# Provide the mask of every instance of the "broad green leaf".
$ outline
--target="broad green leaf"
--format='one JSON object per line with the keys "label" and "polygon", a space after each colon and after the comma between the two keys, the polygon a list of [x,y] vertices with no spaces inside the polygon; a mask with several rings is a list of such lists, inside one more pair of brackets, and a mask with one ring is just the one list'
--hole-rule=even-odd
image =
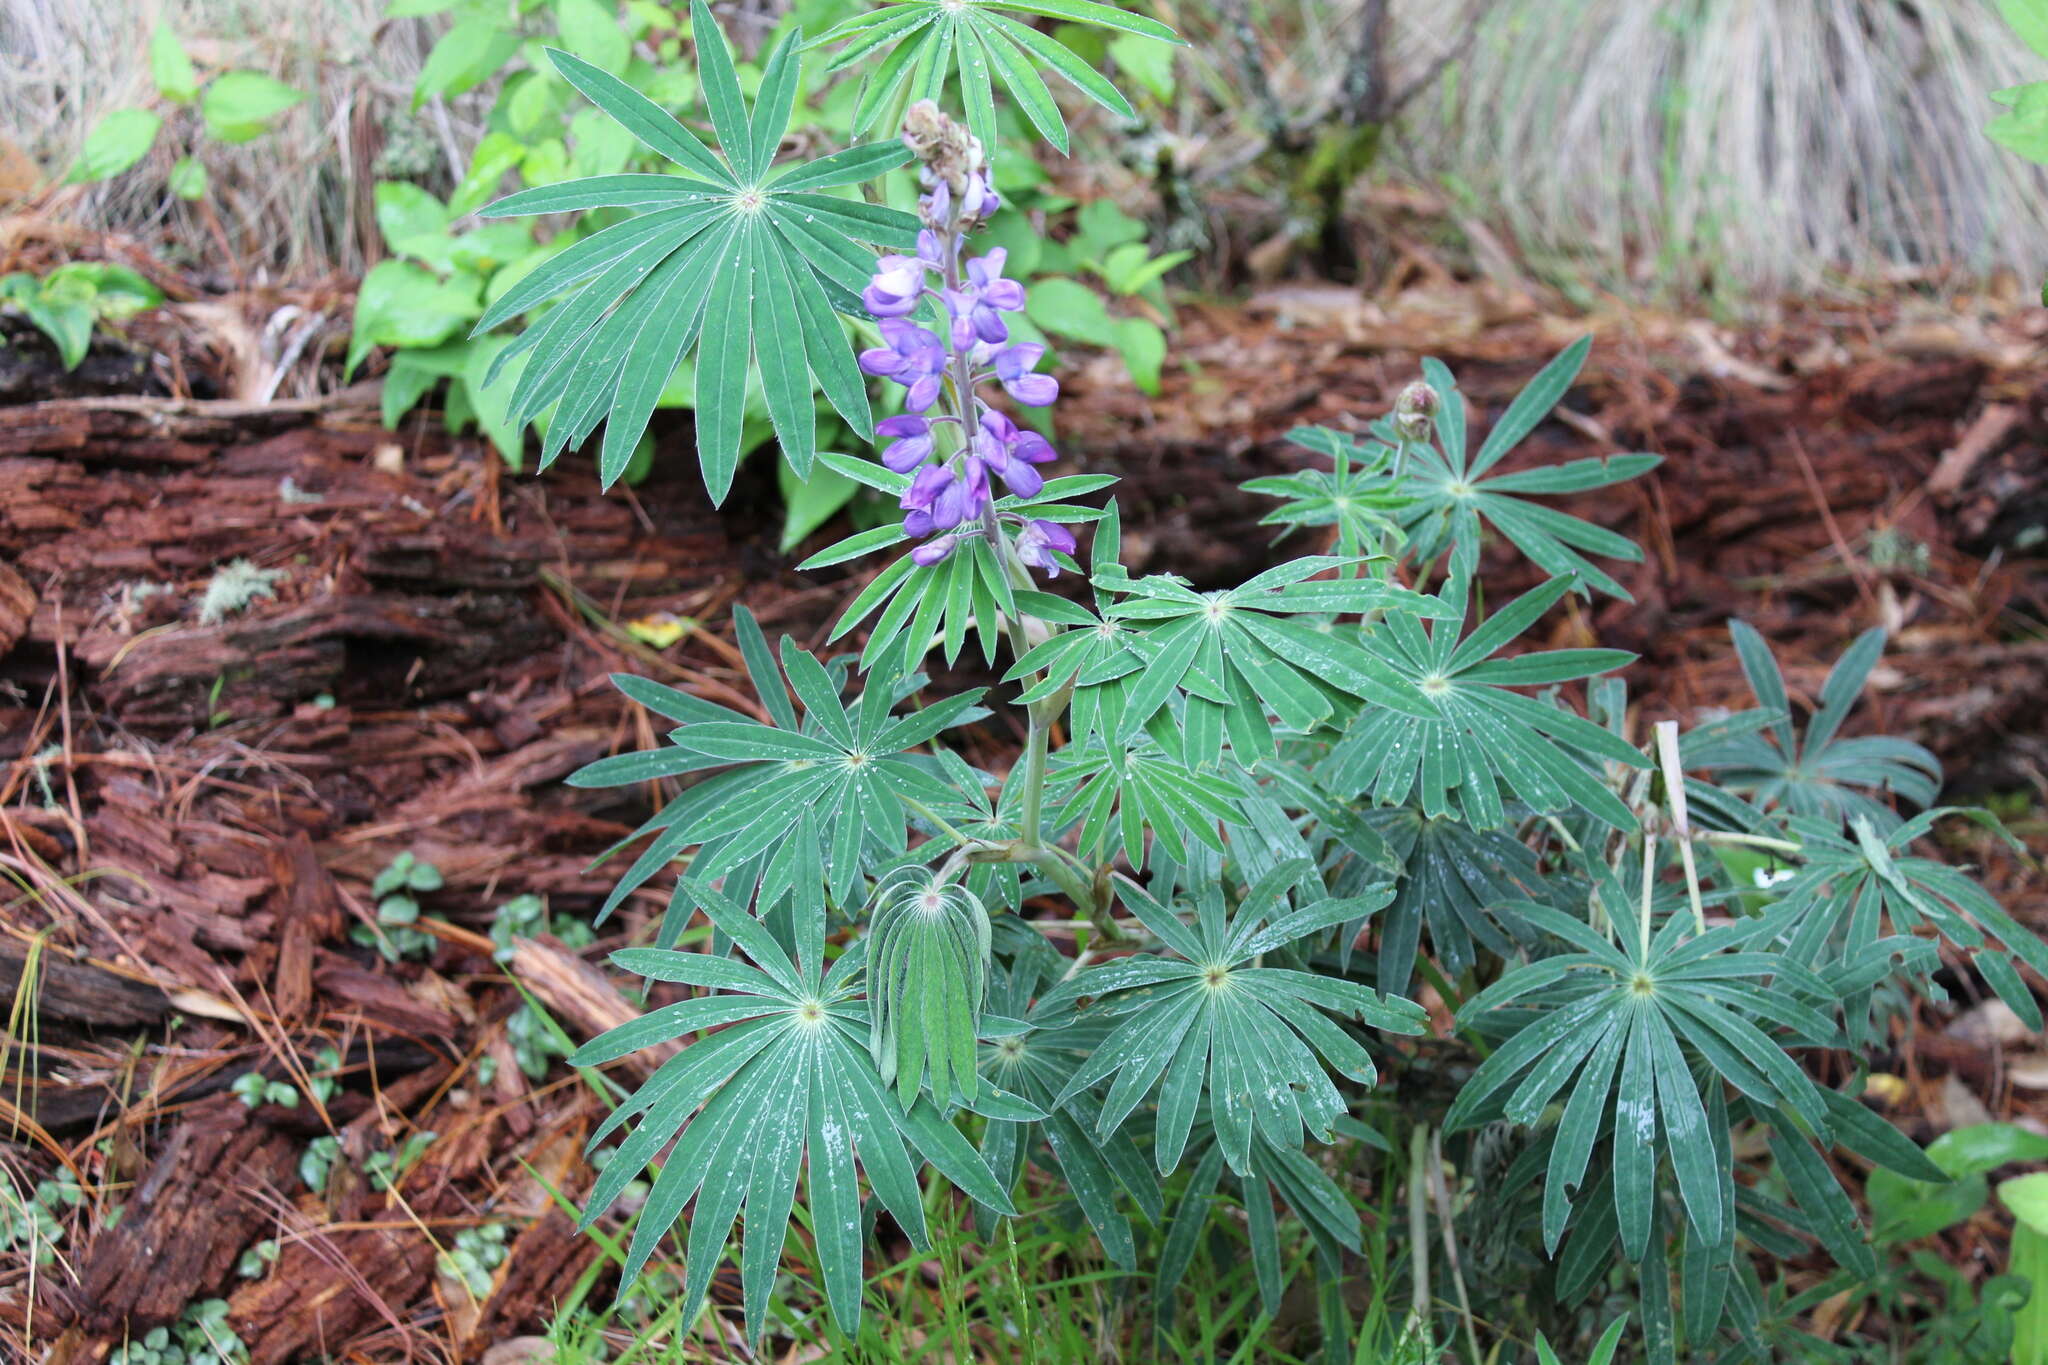
{"label": "broad green leaf", "polygon": [[159,95],[173,103],[182,104],[190,103],[197,95],[199,88],[198,76],[191,60],[173,29],[160,21],[152,31],[149,52],[152,81]]}
{"label": "broad green leaf", "polygon": [[69,183],[89,183],[110,178],[131,168],[149,151],[162,124],[161,116],[150,110],[131,108],[114,110],[102,116],[85,138],[78,157],[67,179]]}
{"label": "broad green leaf", "polygon": [[231,70],[209,81],[200,98],[201,112],[209,134],[223,142],[240,143],[249,141],[266,132],[280,115],[308,98],[305,93],[267,75],[247,70]]}

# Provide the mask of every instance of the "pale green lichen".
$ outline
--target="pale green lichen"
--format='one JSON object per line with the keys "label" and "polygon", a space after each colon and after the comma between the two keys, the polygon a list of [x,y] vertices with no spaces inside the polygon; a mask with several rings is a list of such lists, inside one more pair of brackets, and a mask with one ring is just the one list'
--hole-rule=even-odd
{"label": "pale green lichen", "polygon": [[286,576],[286,571],[259,568],[245,559],[236,559],[216,571],[208,583],[200,604],[198,620],[202,626],[215,625],[244,610],[257,598],[275,598],[274,584]]}

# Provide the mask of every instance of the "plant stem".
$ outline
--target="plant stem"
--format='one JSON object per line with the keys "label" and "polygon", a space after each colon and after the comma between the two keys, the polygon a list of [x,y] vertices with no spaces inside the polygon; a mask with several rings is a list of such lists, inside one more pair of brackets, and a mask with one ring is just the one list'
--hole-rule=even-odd
{"label": "plant stem", "polygon": [[1713,830],[1696,830],[1690,835],[1693,839],[1710,843],[1722,843],[1755,847],[1790,854],[1799,854],[1803,847],[1799,842],[1737,832]]}

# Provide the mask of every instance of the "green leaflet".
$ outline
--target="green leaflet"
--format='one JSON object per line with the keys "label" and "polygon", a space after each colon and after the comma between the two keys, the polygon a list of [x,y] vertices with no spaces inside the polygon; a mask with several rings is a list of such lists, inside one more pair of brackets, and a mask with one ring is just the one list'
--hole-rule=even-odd
{"label": "green leaflet", "polygon": [[[969,540],[937,565],[919,566],[904,554],[851,599],[828,638],[836,641],[874,617],[860,660],[863,669],[914,669],[936,647],[949,665],[957,661],[972,628],[987,663],[995,660],[1001,617],[1016,618],[1018,592],[985,539]],[[1110,514],[1063,500],[1088,494],[1115,482],[1108,476],[1070,476],[1049,480],[1030,500],[1007,494],[993,501],[998,512],[1068,524],[1096,521]],[[827,454],[825,462],[838,471],[885,492],[900,495],[910,480],[877,464]],[[901,534],[881,527],[882,532],[863,532],[814,556],[800,567],[819,567],[896,543]],[[1067,569],[1078,567],[1062,555]]]}
{"label": "green leaflet", "polygon": [[917,231],[911,215],[822,192],[862,182],[904,163],[909,152],[894,141],[851,147],[776,177],[770,167],[795,102],[801,34],[794,34],[769,57],[752,111],[740,96],[729,49],[702,0],[692,10],[703,92],[720,145],[718,152],[618,77],[567,52],[548,50],[561,76],[645,146],[677,165],[678,175],[621,174],[542,186],[509,196],[484,210],[486,217],[624,208],[640,211],[544,262],[482,317],[479,332],[568,292],[508,353],[531,351],[513,386],[510,407],[522,425],[551,410],[543,466],[605,424],[600,470],[606,485],[622,475],[660,394],[684,356],[697,352],[697,451],[708,491],[722,502],[737,466],[747,389],[757,382],[782,449],[799,476],[807,476],[816,453],[812,392],[815,385],[863,438],[874,434],[865,388],[834,312],[856,312],[869,246],[906,247]]}
{"label": "green leaflet", "polygon": [[1076,1095],[1062,1108],[1055,1101],[1077,1061],[1098,1045],[1108,1028],[1102,1020],[1082,1021],[1068,1008],[1041,1004],[1036,999],[1065,972],[1067,963],[1037,932],[1008,916],[996,921],[995,939],[1008,964],[998,972],[991,990],[990,1007],[1023,1022],[1022,1031],[984,1038],[978,1053],[983,1076],[1046,1112],[1040,1121],[990,1120],[985,1130],[981,1152],[1007,1188],[1013,1188],[1028,1163],[1059,1172],[1111,1260],[1125,1269],[1137,1269],[1137,1241],[1124,1207],[1134,1203],[1149,1223],[1160,1223],[1163,1213],[1159,1183],[1130,1134],[1120,1131],[1099,1137],[1097,1105],[1092,1096]]}
{"label": "green leaflet", "polygon": [[2038,973],[2048,966],[2048,948],[1974,881],[1951,865],[1908,854],[1910,848],[1939,818],[1961,813],[1942,807],[1884,833],[1863,813],[1851,817],[1851,838],[1832,820],[1795,818],[1790,829],[1801,843],[1804,866],[1776,889],[1799,921],[1783,938],[1781,949],[1788,958],[1843,984],[1850,1003],[1850,1033],[1860,1044],[1872,1039],[1875,1022],[1869,987],[1876,977],[1901,973],[1925,990],[1941,964],[1925,939],[1902,937],[1929,927],[1958,948],[1976,953],[1987,983],[2024,1018],[2040,1009],[2024,981],[1996,948],[2001,947]]}
{"label": "green leaflet", "polygon": [[1881,627],[1861,633],[1830,671],[1802,736],[1794,724],[1782,675],[1763,638],[1744,622],[1732,621],[1728,624],[1742,667],[1764,715],[1765,724],[1687,747],[1687,764],[1717,774],[1721,782],[1764,808],[1779,807],[1793,815],[1830,818],[1840,824],[1861,816],[1883,831],[1894,829],[1901,820],[1890,806],[1860,788],[1894,792],[1922,807],[1935,803],[1942,775],[1938,759],[1921,745],[1885,736],[1844,738],[1838,733],[1881,655],[1886,635]]}
{"label": "green leaflet", "polygon": [[1835,994],[1821,978],[1771,955],[1748,951],[1752,927],[1739,923],[1687,938],[1688,915],[1671,913],[1655,931],[1617,916],[1613,940],[1564,912],[1531,903],[1515,907],[1528,925],[1563,942],[1569,950],[1513,969],[1465,1004],[1459,1017],[1468,1023],[1519,1003],[1516,1027],[1465,1083],[1445,1121],[1451,1130],[1493,1115],[1532,1125],[1561,1097],[1564,1107],[1550,1137],[1543,1220],[1546,1247],[1556,1249],[1591,1153],[1604,1132],[1611,1143],[1614,1205],[1623,1253],[1636,1261],[1646,1254],[1659,1171],[1668,1167],[1692,1229],[1707,1246],[1724,1245],[1734,1226],[1715,1147],[1726,1144],[1725,1127],[1712,1127],[1697,1081],[1700,1074],[1792,1119],[1827,1141],[1833,1119],[1819,1091],[1785,1051],[1789,1043],[1831,1044],[1835,1027],[1814,1008],[1832,1006]]}
{"label": "green leaflet", "polygon": [[1044,645],[1019,661],[1019,667],[1074,669],[1079,692],[1108,689],[1111,698],[1076,699],[1076,710],[1115,711],[1114,729],[1099,719],[1090,724],[1106,738],[1125,743],[1170,706],[1189,710],[1188,729],[1202,738],[1191,756],[1197,764],[1212,764],[1226,739],[1238,763],[1250,768],[1273,754],[1277,742],[1269,712],[1289,731],[1307,734],[1323,726],[1337,710],[1337,698],[1350,698],[1411,717],[1435,716],[1428,698],[1341,628],[1323,628],[1323,617],[1386,611],[1401,617],[1444,614],[1442,602],[1372,578],[1318,578],[1322,573],[1352,568],[1356,559],[1312,556],[1278,566],[1229,591],[1199,593],[1168,574],[1131,579],[1118,564],[1101,567],[1091,581],[1112,598],[1100,612],[1103,622],[1128,629],[1128,636],[1102,632],[1095,639],[1117,644],[1113,652],[1098,644],[1085,656],[1073,645],[1059,655]]}
{"label": "green leaflet", "polygon": [[[911,801],[939,811],[962,810],[963,795],[912,753],[950,727],[977,716],[978,689],[905,715],[893,715],[894,674],[872,675],[860,700],[850,707],[839,699],[843,680],[785,638],[779,668],[751,614],[739,608],[735,620],[758,694],[769,699],[770,724],[699,703],[673,702],[670,709],[683,713],[665,748],[600,760],[569,776],[571,786],[617,786],[714,769],[727,770],[672,799],[635,837],[657,836],[613,890],[601,913],[612,909],[693,847],[692,872],[704,879],[726,878],[727,891],[745,901],[761,892],[765,916],[784,895],[812,886],[840,905],[858,897],[864,870],[905,852]],[[799,869],[800,828],[813,831],[810,867]],[[792,690],[804,705],[801,720],[788,698]],[[640,684],[641,697],[652,699],[651,684]]]}
{"label": "green leaflet", "polygon": [[1424,361],[1424,372],[1438,399],[1435,442],[1405,442],[1388,419],[1373,425],[1377,446],[1319,427],[1296,435],[1298,442],[1320,450],[1338,442],[1352,447],[1361,466],[1400,470],[1399,503],[1390,513],[1408,538],[1406,549],[1419,566],[1451,553],[1451,574],[1470,578],[1477,568],[1483,526],[1490,526],[1548,574],[1575,580],[1578,588],[1633,600],[1624,588],[1588,558],[1588,554],[1640,562],[1642,550],[1623,536],[1530,500],[1531,496],[1579,493],[1624,482],[1657,467],[1662,457],[1646,454],[1599,456],[1492,476],[1491,469],[1542,421],[1571,386],[1590,348],[1590,338],[1579,341],[1551,361],[1512,402],[1477,453],[1467,458],[1465,401],[1448,369],[1435,360]]}

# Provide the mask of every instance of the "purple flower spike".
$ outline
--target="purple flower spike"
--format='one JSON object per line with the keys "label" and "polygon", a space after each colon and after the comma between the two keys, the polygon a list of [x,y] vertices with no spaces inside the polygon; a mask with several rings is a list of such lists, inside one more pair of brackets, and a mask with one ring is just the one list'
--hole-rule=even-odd
{"label": "purple flower spike", "polygon": [[1052,376],[1033,372],[1034,368],[1045,353],[1045,346],[1035,342],[1023,342],[1009,347],[995,356],[994,365],[996,376],[1013,399],[1028,406],[1040,407],[1049,405],[1057,399],[1059,391],[1058,381]]}
{"label": "purple flower spike", "polygon": [[958,538],[950,535],[932,540],[918,546],[911,553],[911,560],[920,566],[928,567],[944,561],[952,552]]}
{"label": "purple flower spike", "polygon": [[1054,552],[1072,554],[1076,547],[1075,538],[1062,525],[1041,519],[1034,519],[1027,523],[1016,539],[1015,545],[1020,561],[1029,567],[1047,570],[1048,577],[1057,577],[1061,570]]}
{"label": "purple flower spike", "polygon": [[882,463],[896,473],[907,473],[921,464],[931,455],[935,444],[929,421],[919,416],[905,415],[886,419],[876,425],[877,434],[892,439],[882,452]]}
{"label": "purple flower spike", "polygon": [[921,536],[929,533],[933,526],[934,518],[932,512],[935,502],[954,484],[954,474],[942,465],[931,465],[920,469],[899,501],[899,506],[911,514],[905,518],[904,528],[911,536]]}
{"label": "purple flower spike", "polygon": [[926,265],[920,258],[900,255],[886,255],[878,259],[876,273],[862,293],[862,302],[870,313],[879,318],[903,317],[914,311],[924,288]]}

